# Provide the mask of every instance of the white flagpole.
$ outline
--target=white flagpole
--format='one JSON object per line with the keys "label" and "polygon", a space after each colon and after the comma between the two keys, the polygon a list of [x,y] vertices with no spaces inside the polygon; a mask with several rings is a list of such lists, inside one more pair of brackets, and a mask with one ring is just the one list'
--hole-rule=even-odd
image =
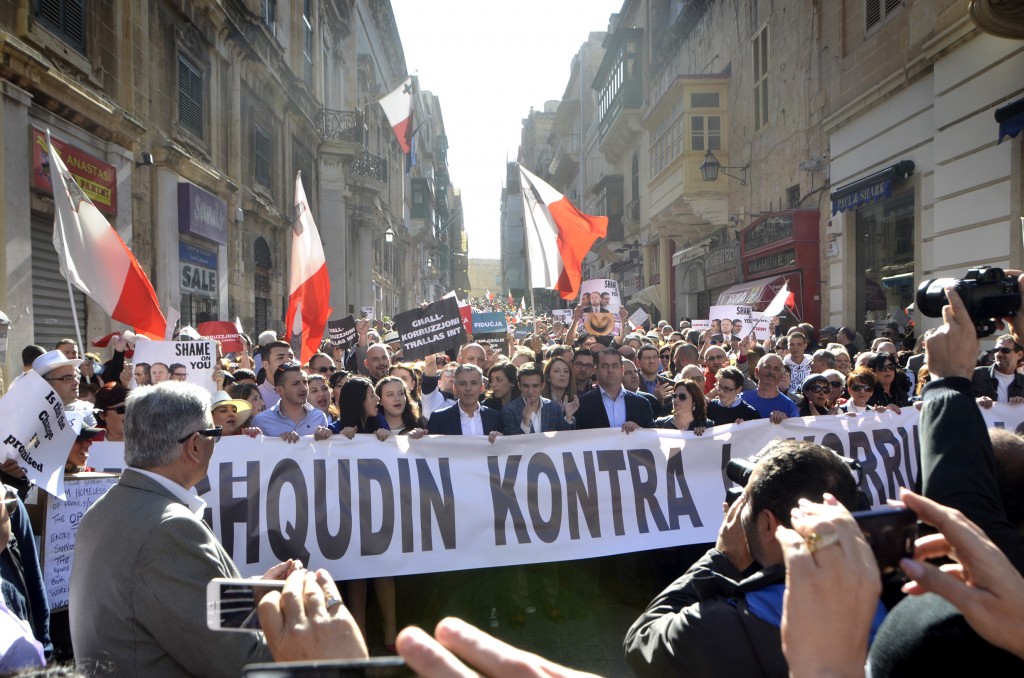
{"label": "white flagpole", "polygon": [[[82,339],[72,285],[68,276],[65,276],[68,290],[71,309],[79,350],[84,354],[87,348]],[[61,212],[55,205],[54,209],[59,228],[62,248],[64,251],[64,261],[70,261],[70,255],[66,241],[66,233]],[[50,132],[48,128],[46,133],[48,152],[51,156],[56,153],[51,141]],[[51,170],[51,187],[53,191],[62,190],[62,188],[55,185],[52,179],[53,174]]]}

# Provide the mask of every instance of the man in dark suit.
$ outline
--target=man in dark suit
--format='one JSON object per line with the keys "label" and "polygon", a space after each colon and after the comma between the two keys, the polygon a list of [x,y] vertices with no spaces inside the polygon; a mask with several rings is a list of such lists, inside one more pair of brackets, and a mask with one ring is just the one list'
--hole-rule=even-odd
{"label": "man in dark suit", "polygon": [[647,401],[636,393],[630,392],[622,387],[623,369],[621,355],[614,349],[602,349],[597,356],[597,371],[598,387],[580,396],[580,406],[576,416],[576,429],[619,428],[627,434],[639,428],[653,428],[653,412]]}
{"label": "man in dark suit", "polygon": [[540,396],[544,383],[543,373],[533,362],[521,366],[517,377],[521,396],[513,400],[501,410],[504,435],[511,435],[556,431],[571,430],[575,428],[574,415],[579,406],[579,398],[575,396],[564,406]]}
{"label": "man in dark suit", "polygon": [[432,413],[428,422],[428,432],[433,435],[487,435],[489,442],[493,443],[496,437],[502,434],[502,420],[500,411],[481,405],[479,399],[483,391],[483,372],[477,365],[468,363],[459,365],[455,372],[454,381],[454,392],[458,399],[455,404]]}

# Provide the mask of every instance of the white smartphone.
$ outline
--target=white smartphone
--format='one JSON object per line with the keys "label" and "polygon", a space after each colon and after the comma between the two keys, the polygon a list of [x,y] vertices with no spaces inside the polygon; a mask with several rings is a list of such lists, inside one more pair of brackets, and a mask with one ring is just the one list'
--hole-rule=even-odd
{"label": "white smartphone", "polygon": [[207,624],[210,629],[220,631],[253,632],[261,629],[256,610],[256,600],[267,592],[282,589],[284,584],[283,580],[216,578],[210,581],[207,588]]}

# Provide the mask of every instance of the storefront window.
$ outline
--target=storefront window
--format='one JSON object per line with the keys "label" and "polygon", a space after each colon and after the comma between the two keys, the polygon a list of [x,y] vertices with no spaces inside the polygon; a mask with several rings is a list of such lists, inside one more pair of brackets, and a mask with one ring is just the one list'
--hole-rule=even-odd
{"label": "storefront window", "polygon": [[856,318],[845,318],[844,322],[856,322],[859,330],[867,340],[878,336],[883,323],[894,320],[904,327],[908,319],[904,310],[914,301],[914,192],[909,191],[895,197],[866,206],[856,211],[856,266],[859,273],[856,284]]}

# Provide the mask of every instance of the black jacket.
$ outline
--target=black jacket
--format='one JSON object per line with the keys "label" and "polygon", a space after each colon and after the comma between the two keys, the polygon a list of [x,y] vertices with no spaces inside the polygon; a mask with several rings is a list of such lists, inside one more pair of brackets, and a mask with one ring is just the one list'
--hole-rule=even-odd
{"label": "black jacket", "polygon": [[724,554],[712,548],[682,576],[655,598],[644,613],[633,623],[624,640],[624,648],[629,665],[638,677],[690,676],[734,678],[788,676],[788,666],[782,651],[780,627],[756,616],[750,611],[744,596],[749,592],[784,582],[785,572],[783,566],[774,566],[759,571],[740,573]]}
{"label": "black jacket", "polygon": [[[997,391],[998,383],[995,373],[995,364],[990,366],[975,368],[972,380],[973,393],[975,397],[987,396],[993,400],[997,400]],[[1013,379],[1007,388],[1009,398],[1024,396],[1024,374],[1016,372]]]}
{"label": "black jacket", "polygon": [[[603,428],[611,427],[603,404],[601,390],[597,387],[579,396],[580,406],[576,414],[576,430]],[[620,395],[625,398],[626,420],[631,421],[643,428],[654,428],[653,412],[646,399],[636,393],[621,388]]]}

